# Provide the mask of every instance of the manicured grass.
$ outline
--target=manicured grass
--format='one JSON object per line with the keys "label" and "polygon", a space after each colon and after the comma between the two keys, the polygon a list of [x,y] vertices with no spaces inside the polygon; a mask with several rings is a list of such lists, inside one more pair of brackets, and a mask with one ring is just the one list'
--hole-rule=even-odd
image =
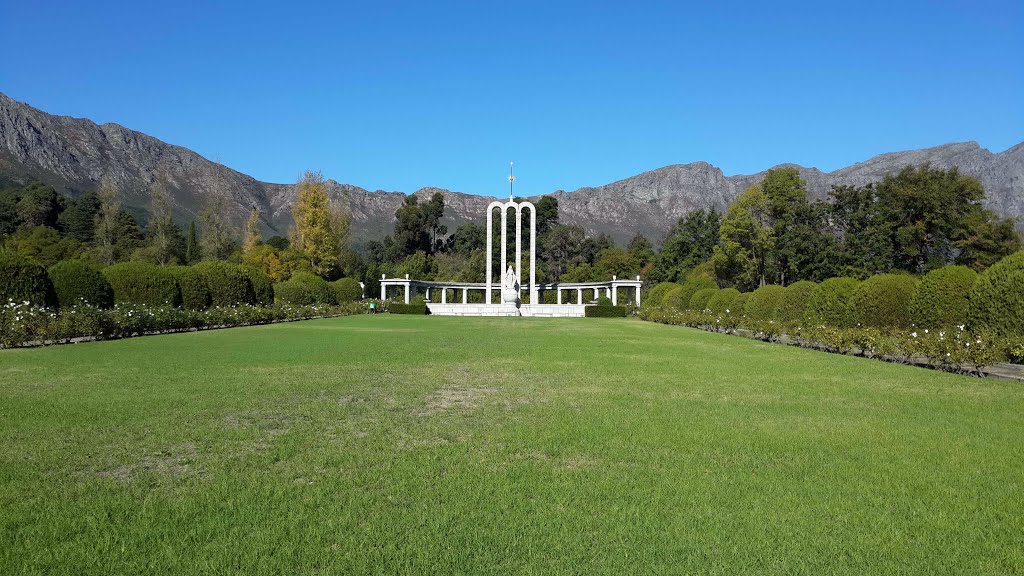
{"label": "manicured grass", "polygon": [[1024,389],[1019,384],[976,379],[633,320],[613,319],[474,319],[378,315],[361,316],[0,353],[0,574],[426,573],[1003,574],[1024,571]]}

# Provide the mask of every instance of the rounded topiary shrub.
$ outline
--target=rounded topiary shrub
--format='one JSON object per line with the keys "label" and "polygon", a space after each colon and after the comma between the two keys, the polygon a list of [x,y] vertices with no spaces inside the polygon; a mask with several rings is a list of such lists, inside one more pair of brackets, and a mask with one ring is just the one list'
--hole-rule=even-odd
{"label": "rounded topiary shrub", "polygon": [[991,331],[1004,336],[1024,336],[1024,252],[1018,252],[1001,260],[980,275],[970,296],[969,313],[969,324],[976,329]]}
{"label": "rounded topiary shrub", "polygon": [[656,285],[647,292],[642,301],[644,307],[649,307],[660,306],[664,304],[666,295],[671,291],[677,288],[682,288],[682,285],[672,282],[664,282]]}
{"label": "rounded topiary shrub", "polygon": [[308,284],[291,280],[278,283],[273,285],[274,296],[277,303],[284,304],[301,305],[303,306],[315,304],[315,300],[312,292]]}
{"label": "rounded topiary shrub", "polygon": [[810,281],[800,281],[786,287],[780,296],[777,305],[776,318],[782,322],[804,322],[807,316],[807,306],[811,296],[817,284]]}
{"label": "rounded topiary shrub", "polygon": [[682,309],[690,309],[691,302],[693,297],[699,290],[712,289],[717,289],[718,287],[714,279],[706,276],[697,276],[682,283],[682,291],[679,296],[679,300],[683,303]]}
{"label": "rounded topiary shrub", "polygon": [[45,268],[34,260],[11,252],[0,250],[0,306],[13,302],[21,304],[27,302],[31,305],[45,305],[50,306],[58,304],[54,288]]}
{"label": "rounded topiary shrub", "polygon": [[133,304],[153,306],[179,306],[181,302],[180,291],[174,277],[167,269],[145,262],[127,262],[109,266],[101,270],[113,289],[115,304]]}
{"label": "rounded topiary shrub", "polygon": [[335,300],[338,304],[342,303],[357,301],[362,298],[362,289],[358,281],[352,278],[342,278],[329,284],[333,292]]}
{"label": "rounded topiary shrub", "polygon": [[706,308],[716,314],[732,314],[736,312],[734,303],[741,293],[736,288],[726,288],[717,291],[707,302]]}
{"label": "rounded topiary shrub", "polygon": [[181,296],[181,303],[182,307],[193,310],[204,310],[210,306],[211,298],[206,277],[201,271],[192,266],[173,266],[166,269],[174,277],[178,284]]}
{"label": "rounded topiary shrub", "polygon": [[758,288],[752,292],[745,303],[744,312],[747,317],[753,320],[777,320],[776,314],[779,300],[786,289],[781,286],[775,285],[766,285]]}
{"label": "rounded topiary shrub", "polygon": [[241,265],[222,261],[206,261],[193,265],[194,269],[205,277],[212,306],[233,306],[255,303],[255,294],[247,272]]}
{"label": "rounded topiary shrub", "polygon": [[334,294],[329,285],[324,279],[314,274],[307,272],[298,272],[292,276],[291,281],[304,284],[309,290],[313,299],[313,303],[320,304],[335,304]]}
{"label": "rounded topiary shrub", "polygon": [[741,292],[733,299],[729,313],[736,316],[745,316],[745,307],[750,297],[751,293],[747,292]]}
{"label": "rounded topiary shrub", "polygon": [[689,304],[688,300],[684,302],[682,296],[684,294],[684,290],[682,286],[677,286],[677,287],[670,289],[665,295],[662,301],[661,306],[666,309],[677,311],[682,311],[688,309]]}
{"label": "rounded topiary shrub", "polygon": [[924,276],[918,285],[910,310],[912,322],[918,326],[928,328],[949,327],[967,324],[969,299],[979,275],[973,270],[965,266],[947,266],[933,270]]}
{"label": "rounded topiary shrub", "polygon": [[707,288],[696,291],[691,297],[688,309],[700,312],[706,310],[708,306],[707,305],[710,299],[718,292],[718,288]]}
{"label": "rounded topiary shrub", "polygon": [[274,298],[273,282],[265,272],[257,268],[250,266],[242,266],[242,270],[246,273],[253,291],[254,304],[261,306],[268,306],[273,304]]}
{"label": "rounded topiary shrub", "polygon": [[853,278],[843,277],[836,277],[824,281],[816,286],[812,292],[807,305],[807,313],[815,323],[833,327],[851,327],[857,324],[857,316],[852,305],[853,294],[861,282]]}
{"label": "rounded topiary shrub", "polygon": [[113,304],[113,290],[110,284],[97,267],[91,264],[77,260],[67,260],[56,263],[48,269],[48,274],[61,307],[68,307],[76,305],[88,305],[103,308],[110,308]]}
{"label": "rounded topiary shrub", "polygon": [[898,328],[905,328],[910,326],[912,322],[910,308],[916,291],[917,281],[914,277],[904,274],[881,274],[869,278],[859,285],[853,295],[852,304],[857,320],[862,326],[881,328],[889,327]]}

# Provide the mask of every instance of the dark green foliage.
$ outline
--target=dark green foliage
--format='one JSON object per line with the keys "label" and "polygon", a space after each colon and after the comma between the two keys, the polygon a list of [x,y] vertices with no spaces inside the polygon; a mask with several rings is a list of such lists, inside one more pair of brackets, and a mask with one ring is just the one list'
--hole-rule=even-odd
{"label": "dark green foliage", "polygon": [[194,310],[205,310],[211,305],[211,297],[206,276],[203,271],[192,266],[173,266],[165,268],[177,281],[181,295],[181,304],[183,308]]}
{"label": "dark green foliage", "polygon": [[719,289],[717,288],[706,288],[697,291],[692,295],[689,304],[689,310],[702,311],[707,309],[709,300],[716,294]]}
{"label": "dark green foliage", "polygon": [[313,303],[320,304],[335,304],[335,298],[334,293],[324,279],[314,274],[307,272],[298,272],[292,276],[291,281],[298,282],[306,285],[313,299]]}
{"label": "dark green foliage", "polygon": [[311,305],[316,303],[310,284],[293,280],[277,283],[273,285],[275,301],[281,304],[288,304],[304,306]]}
{"label": "dark green foliage", "polygon": [[838,277],[826,280],[815,287],[808,302],[807,309],[809,315],[815,323],[827,326],[843,328],[852,327],[857,324],[857,316],[853,308],[852,301],[854,293],[860,284],[857,279],[845,277]]}
{"label": "dark green foliage", "polygon": [[115,304],[139,304],[153,306],[179,306],[181,302],[181,294],[174,276],[165,269],[150,263],[140,262],[127,262],[105,267],[102,272],[109,282],[113,290]]}
{"label": "dark green foliage", "polygon": [[681,304],[680,310],[688,310],[694,294],[700,290],[709,289],[718,289],[716,282],[712,278],[705,276],[698,276],[687,280],[682,285],[682,289],[678,296],[679,301]]}
{"label": "dark green foliage", "polygon": [[221,261],[205,261],[192,266],[195,270],[204,276],[209,290],[212,306],[232,306],[255,303],[255,294],[246,269],[242,265]]}
{"label": "dark green foliage", "polygon": [[254,303],[260,306],[268,306],[274,303],[274,294],[272,281],[268,275],[261,270],[251,266],[244,266],[243,264],[242,269],[248,277],[253,291]]}
{"label": "dark green foliage", "polygon": [[778,301],[777,306],[776,319],[782,322],[803,322],[807,316],[807,305],[817,285],[813,282],[804,280],[797,282],[785,288]]}
{"label": "dark green foliage", "polygon": [[908,328],[912,323],[910,308],[917,286],[917,280],[912,276],[905,274],[883,274],[870,277],[857,287],[852,300],[852,306],[858,322],[864,327],[887,328]]}
{"label": "dark green foliage", "polygon": [[599,306],[611,306],[612,302],[610,297],[602,295],[597,298],[596,303]]}
{"label": "dark green foliage", "polygon": [[990,331],[1003,336],[1024,336],[1024,252],[1018,252],[997,263],[980,275],[970,296],[969,316],[972,329]]}
{"label": "dark green foliage", "polygon": [[946,266],[934,270],[925,275],[918,286],[911,307],[911,316],[913,323],[920,327],[929,328],[950,327],[967,325],[969,298],[979,275],[966,266]]}
{"label": "dark green foliage", "polygon": [[329,284],[334,294],[335,302],[340,303],[357,301],[362,298],[362,290],[358,281],[353,278],[342,278]]}
{"label": "dark green foliage", "polygon": [[194,220],[190,222],[184,252],[184,263],[189,265],[197,263],[201,257],[201,250],[197,238],[196,225]]}
{"label": "dark green foliage", "polygon": [[265,244],[269,245],[278,250],[287,250],[290,246],[290,242],[287,238],[277,235],[272,236],[266,240]]}
{"label": "dark green foliage", "polygon": [[67,307],[84,304],[104,308],[110,308],[113,304],[113,289],[98,267],[88,263],[76,260],[66,260],[49,267],[48,274],[53,285],[60,307]]}
{"label": "dark green foliage", "polygon": [[708,301],[706,306],[712,313],[723,314],[740,314],[741,312],[736,307],[735,302],[741,293],[736,288],[727,288],[716,291]]}
{"label": "dark green foliage", "polygon": [[423,303],[412,303],[408,304],[396,303],[389,303],[387,306],[387,312],[394,314],[421,315],[427,315],[430,313],[428,307]]}
{"label": "dark green foliage", "polygon": [[662,307],[676,311],[684,311],[688,309],[689,303],[689,299],[683,300],[684,291],[683,286],[677,285],[667,291],[662,301]]}
{"label": "dark green foliage", "polygon": [[626,309],[622,306],[616,306],[599,304],[592,306],[587,306],[585,309],[585,317],[602,317],[606,318],[615,317],[626,317]]}
{"label": "dark green foliage", "polygon": [[648,307],[659,306],[663,304],[666,296],[671,290],[678,288],[682,289],[682,285],[672,282],[663,282],[656,285],[647,292],[642,301],[643,307]]}
{"label": "dark green foliage", "polygon": [[0,306],[7,305],[10,301],[19,304],[27,302],[31,305],[56,305],[58,301],[54,288],[45,268],[35,260],[0,249]]}
{"label": "dark green foliage", "polygon": [[536,230],[538,235],[545,233],[553,226],[558,224],[559,216],[559,204],[557,198],[545,195],[541,197],[535,205],[536,213]]}
{"label": "dark green foliage", "polygon": [[745,303],[744,312],[747,317],[753,320],[777,320],[776,315],[779,301],[785,290],[782,286],[774,285],[766,285],[758,288],[752,292]]}
{"label": "dark green foliage", "polygon": [[655,259],[651,277],[657,280],[669,282],[682,281],[687,271],[710,259],[719,239],[720,217],[715,211],[696,210],[683,217],[671,228],[662,244],[661,251]]}
{"label": "dark green foliage", "polygon": [[68,201],[67,206],[58,219],[59,229],[65,234],[82,243],[90,242],[94,239],[95,231],[95,220],[99,211],[100,203],[98,196],[93,191],[75,200]]}

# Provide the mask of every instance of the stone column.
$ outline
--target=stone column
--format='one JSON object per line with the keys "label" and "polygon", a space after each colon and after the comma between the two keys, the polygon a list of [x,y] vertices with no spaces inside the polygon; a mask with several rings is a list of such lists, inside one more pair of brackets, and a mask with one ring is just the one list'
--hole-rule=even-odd
{"label": "stone column", "polygon": [[500,266],[499,274],[503,279],[507,269],[507,214],[508,204],[502,204],[501,225],[501,243]]}
{"label": "stone column", "polygon": [[556,288],[557,300],[557,304],[560,305],[562,304],[562,292],[561,288]]}
{"label": "stone column", "polygon": [[426,286],[425,291],[425,298],[427,301],[431,301],[431,288]]}
{"label": "stone column", "polygon": [[617,306],[617,287],[613,284],[612,288],[611,289],[611,296],[610,294],[612,304],[613,306]]}
{"label": "stone column", "polygon": [[462,293],[462,303],[467,305],[468,301],[468,288],[463,288]]}
{"label": "stone column", "polygon": [[409,282],[407,281],[404,285],[405,290],[404,295],[404,303],[409,305],[410,301],[410,291],[411,287]]}
{"label": "stone column", "polygon": [[446,304],[447,302],[447,288],[441,288],[441,304]]}
{"label": "stone column", "polygon": [[640,300],[641,288],[640,284],[635,287],[635,297],[634,304],[637,306],[641,305],[640,304]]}
{"label": "stone column", "polygon": [[593,298],[595,301],[599,299],[600,289],[598,288],[594,288],[594,294]]}
{"label": "stone column", "polygon": [[531,304],[539,304],[540,302],[536,288],[536,207],[531,203],[526,203],[530,210],[530,294]]}
{"label": "stone column", "polygon": [[582,306],[583,302],[583,289],[579,288],[577,290],[577,304]]}
{"label": "stone column", "polygon": [[523,276],[521,267],[522,233],[522,204],[515,205],[515,239],[516,243],[515,248],[515,270],[520,286],[520,299],[521,297],[521,290],[523,282]]}

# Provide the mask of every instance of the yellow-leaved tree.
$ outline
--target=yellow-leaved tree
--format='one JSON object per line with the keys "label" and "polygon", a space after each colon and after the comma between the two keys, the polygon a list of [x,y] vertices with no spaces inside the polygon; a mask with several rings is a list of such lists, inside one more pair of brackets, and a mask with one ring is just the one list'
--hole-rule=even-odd
{"label": "yellow-leaved tree", "polygon": [[305,172],[297,187],[297,197],[293,210],[294,227],[292,231],[292,246],[302,252],[308,257],[313,271],[317,274],[323,276],[339,265],[339,257],[344,249],[350,219],[342,207],[333,207],[328,196],[326,184],[320,172]]}
{"label": "yellow-leaved tree", "polygon": [[262,237],[259,224],[260,220],[260,213],[258,207],[254,206],[251,210],[250,215],[246,224],[245,235],[243,242],[243,246],[242,250],[243,256],[251,254],[262,241]]}

